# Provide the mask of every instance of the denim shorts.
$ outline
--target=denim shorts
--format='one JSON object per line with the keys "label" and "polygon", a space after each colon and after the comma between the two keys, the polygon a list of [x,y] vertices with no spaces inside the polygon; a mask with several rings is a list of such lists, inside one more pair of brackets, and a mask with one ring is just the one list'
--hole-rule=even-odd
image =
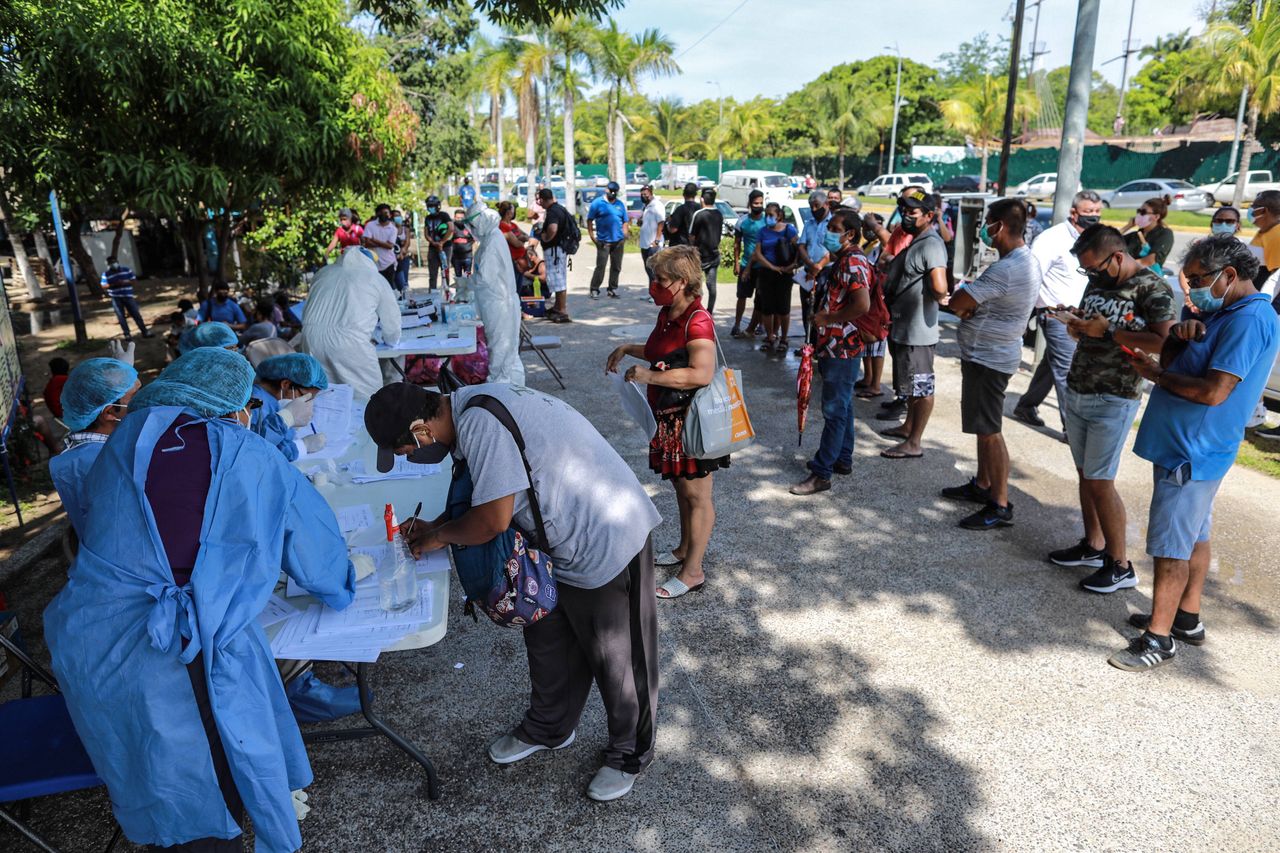
{"label": "denim shorts", "polygon": [[1115,480],[1127,438],[1140,404],[1140,400],[1104,394],[1079,394],[1067,388],[1064,417],[1067,437],[1076,467],[1082,470],[1085,479],[1098,480]]}
{"label": "denim shorts", "polygon": [[1190,479],[1190,463],[1186,463],[1174,471],[1154,464],[1154,485],[1149,515],[1147,539],[1147,553],[1153,557],[1182,560],[1189,560],[1196,543],[1210,540],[1213,504],[1222,479],[1197,481]]}

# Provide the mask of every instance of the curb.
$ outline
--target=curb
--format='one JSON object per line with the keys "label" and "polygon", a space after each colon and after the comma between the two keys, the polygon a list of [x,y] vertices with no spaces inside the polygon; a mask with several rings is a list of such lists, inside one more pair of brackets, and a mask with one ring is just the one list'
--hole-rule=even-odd
{"label": "curb", "polygon": [[54,522],[38,534],[15,550],[12,556],[5,563],[0,575],[0,584],[6,584],[30,566],[60,545],[63,536],[70,523],[65,517]]}

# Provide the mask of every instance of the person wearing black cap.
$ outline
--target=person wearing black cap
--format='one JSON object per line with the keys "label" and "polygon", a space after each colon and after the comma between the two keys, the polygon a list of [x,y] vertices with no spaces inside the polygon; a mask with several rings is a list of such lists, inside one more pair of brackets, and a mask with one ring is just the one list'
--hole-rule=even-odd
{"label": "person wearing black cap", "polygon": [[526,494],[530,482],[513,436],[491,411],[469,403],[486,394],[505,407],[523,435],[535,493],[543,517],[559,595],[557,607],[537,623],[523,629],[531,681],[530,705],[521,723],[489,746],[489,755],[497,764],[511,764],[542,750],[569,747],[594,681],[599,689],[608,717],[609,738],[602,765],[587,789],[588,796],[601,802],[625,796],[654,753],[658,683],[656,600],[651,532],[662,520],[629,466],[583,416],[559,399],[519,386],[496,384],[464,387],[447,396],[406,383],[395,383],[374,393],[365,410],[365,427],[378,447],[378,470],[389,471],[397,454],[416,462],[439,463],[450,454],[467,463],[474,485],[471,510],[454,520],[416,524],[409,544],[416,554],[453,545],[482,545],[515,524],[526,530],[536,529]]}
{"label": "person wearing black cap", "polygon": [[938,307],[948,301],[947,258],[945,244],[934,225],[938,216],[933,196],[919,189],[899,197],[903,229],[914,236],[909,247],[893,260],[888,268],[885,296],[891,315],[890,350],[893,362],[893,380],[896,394],[907,399],[906,420],[902,425],[882,431],[882,435],[902,440],[899,444],[882,452],[882,456],[889,459],[909,459],[923,456],[921,440],[932,410],[935,386],[934,355],[938,339]]}
{"label": "person wearing black cap", "polygon": [[609,267],[608,293],[610,297],[618,298],[617,289],[624,255],[625,241],[629,233],[629,224],[626,206],[618,197],[620,186],[616,181],[607,183],[605,196],[595,199],[589,208],[587,218],[588,233],[597,250],[595,266],[590,285],[591,298],[598,298],[606,267]]}

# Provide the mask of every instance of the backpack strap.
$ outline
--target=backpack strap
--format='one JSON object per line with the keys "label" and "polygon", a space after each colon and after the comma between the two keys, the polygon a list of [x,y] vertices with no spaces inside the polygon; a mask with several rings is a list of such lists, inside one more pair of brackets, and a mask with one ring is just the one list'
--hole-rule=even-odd
{"label": "backpack strap", "polygon": [[487,394],[476,394],[467,401],[459,414],[475,407],[484,409],[492,415],[508,430],[516,444],[526,471],[529,484],[527,494],[539,539],[538,546],[539,550],[550,550],[542,515],[533,484],[532,471],[526,455],[526,447],[521,431],[508,409],[496,398]]}

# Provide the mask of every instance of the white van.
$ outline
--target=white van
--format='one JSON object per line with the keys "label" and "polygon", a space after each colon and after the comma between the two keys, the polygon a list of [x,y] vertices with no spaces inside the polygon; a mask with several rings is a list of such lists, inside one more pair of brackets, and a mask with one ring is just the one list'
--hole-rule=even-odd
{"label": "white van", "polygon": [[933,193],[933,183],[927,174],[920,173],[894,173],[879,176],[871,183],[858,186],[855,191],[858,196],[897,198],[903,189],[908,186],[921,186],[926,193]]}
{"label": "white van", "polygon": [[765,204],[774,201],[782,204],[791,202],[792,189],[790,177],[782,172],[759,170],[731,170],[723,173],[717,188],[717,198],[722,199],[735,208],[744,208],[748,206],[748,197],[752,190],[760,189],[764,194]]}

